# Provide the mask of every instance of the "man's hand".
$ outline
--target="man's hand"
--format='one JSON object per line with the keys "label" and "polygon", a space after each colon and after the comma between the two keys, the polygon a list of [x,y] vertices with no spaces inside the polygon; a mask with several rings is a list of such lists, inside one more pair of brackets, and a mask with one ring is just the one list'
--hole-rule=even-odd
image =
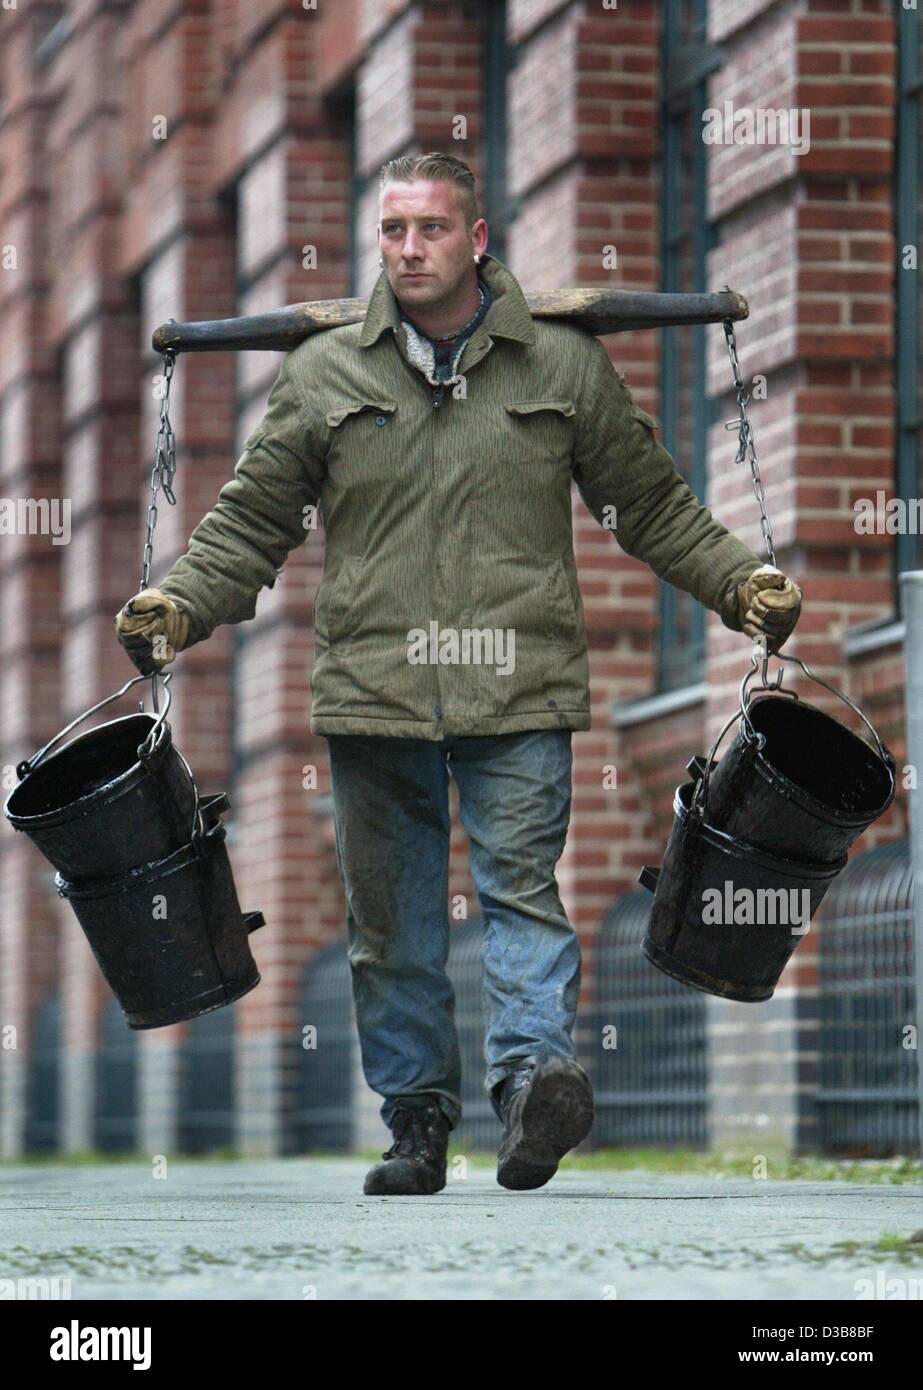
{"label": "man's hand", "polygon": [[776,653],[788,638],[797,623],[801,608],[802,590],[774,566],[767,564],[758,568],[738,586],[738,614],[742,630],[754,639],[765,636],[767,640],[767,652]]}
{"label": "man's hand", "polygon": [[142,674],[153,674],[172,661],[184,646],[189,634],[190,611],[184,601],[167,594],[157,588],[148,588],[135,595],[115,616],[114,622],[119,641],[128,653],[133,663]]}

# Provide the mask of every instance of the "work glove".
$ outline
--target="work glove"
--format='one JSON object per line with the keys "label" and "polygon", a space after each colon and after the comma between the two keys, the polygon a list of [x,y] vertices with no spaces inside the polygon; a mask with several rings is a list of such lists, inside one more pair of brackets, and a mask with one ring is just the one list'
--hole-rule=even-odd
{"label": "work glove", "polygon": [[802,590],[780,570],[772,565],[766,564],[753,571],[749,577],[738,585],[738,615],[742,630],[755,639],[767,637],[767,652],[776,653],[788,638],[797,623],[801,608]]}
{"label": "work glove", "polygon": [[115,616],[114,621],[118,639],[141,674],[153,674],[172,661],[187,643],[192,612],[185,601],[154,588],[146,588],[131,598]]}

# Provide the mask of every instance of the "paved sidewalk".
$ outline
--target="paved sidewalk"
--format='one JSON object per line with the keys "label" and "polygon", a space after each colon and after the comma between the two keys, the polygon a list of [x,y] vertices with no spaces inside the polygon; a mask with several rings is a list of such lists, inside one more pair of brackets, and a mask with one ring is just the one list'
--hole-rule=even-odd
{"label": "paved sidewalk", "polygon": [[566,1170],[533,1194],[501,1190],[490,1168],[472,1168],[435,1197],[370,1198],[362,1195],[363,1160],[295,1159],[190,1162],[171,1160],[166,1178],[153,1180],[149,1166],[123,1164],[82,1167],[0,1166],[0,1280],[69,1276],[73,1299],[592,1299],[857,1299],[857,1279],[908,1281],[907,1297],[923,1298],[923,1244],[909,1254],[872,1248],[884,1234],[908,1236],[923,1227],[923,1203],[919,1186],[767,1181]]}

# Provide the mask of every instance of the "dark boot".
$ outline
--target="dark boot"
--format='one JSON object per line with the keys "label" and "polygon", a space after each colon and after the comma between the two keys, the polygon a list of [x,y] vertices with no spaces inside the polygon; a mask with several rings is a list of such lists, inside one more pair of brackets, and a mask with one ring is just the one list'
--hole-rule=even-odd
{"label": "dark boot", "polygon": [[445,1187],[449,1120],[436,1103],[422,1107],[396,1107],[389,1125],[396,1141],[391,1148],[382,1154],[383,1161],[375,1165],[365,1177],[364,1192],[371,1195],[433,1194]]}
{"label": "dark boot", "polygon": [[498,1090],[504,1134],[498,1153],[497,1181],[505,1187],[516,1191],[544,1186],[555,1173],[561,1158],[584,1139],[592,1127],[594,1112],[592,1085],[586,1073],[575,1061],[553,1056],[532,1067],[515,1069]]}

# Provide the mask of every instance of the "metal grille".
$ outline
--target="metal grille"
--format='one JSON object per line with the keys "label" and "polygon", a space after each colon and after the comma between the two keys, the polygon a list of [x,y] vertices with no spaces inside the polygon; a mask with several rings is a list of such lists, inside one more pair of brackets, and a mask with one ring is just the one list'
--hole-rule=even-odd
{"label": "metal grille", "polygon": [[[352,1145],[353,1070],[358,1042],[352,1006],[351,977],[345,943],[337,943],[317,953],[306,965],[303,992],[302,1021],[317,1028],[317,1048],[301,1048],[295,1105],[290,1128],[292,1151],[347,1151]],[[453,1140],[475,1147],[495,1146],[499,1125],[482,1087],[485,1070],[482,977],[480,954],[483,925],[480,916],[452,928],[447,971],[457,998],[455,1012],[462,1063],[462,1090],[463,1118]]]}
{"label": "metal grille", "polygon": [[233,1072],[234,1011],[224,1006],[189,1022],[181,1051],[178,1114],[178,1145],[180,1152],[198,1153],[232,1145],[234,1136]]}
{"label": "metal grille", "polygon": [[486,1019],[481,958],[484,924],[481,916],[452,926],[447,971],[455,993],[455,1016],[462,1066],[461,1100],[463,1109],[461,1121],[452,1135],[453,1145],[478,1149],[494,1149],[501,1134],[499,1123],[483,1087],[487,1064],[485,1052]]}
{"label": "metal grille", "polygon": [[56,993],[43,1000],[35,1015],[27,1067],[27,1112],[24,1130],[24,1147],[26,1152],[47,1152],[57,1150],[59,1142],[60,996]]}
{"label": "metal grille", "polygon": [[584,1062],[596,1090],[596,1119],[591,1139],[595,1146],[643,1145],[701,1147],[707,1142],[707,1053],[705,996],[658,971],[644,957],[640,948],[650,914],[651,894],[642,887],[620,896],[602,922],[597,946],[595,1002],[586,1010]]}
{"label": "metal grille", "polygon": [[861,1156],[880,1156],[917,1152],[917,1050],[905,1045],[907,1028],[914,1020],[912,872],[908,842],[902,841],[875,848],[852,858],[830,889],[818,913],[819,966],[818,1137],[823,1151]]}
{"label": "metal grille", "polygon": [[96,1058],[95,1097],[95,1146],[102,1151],[133,1151],[136,1140],[137,1073],[137,1033],[128,1026],[118,1000],[113,997],[106,1007],[103,1015],[100,1045]]}
{"label": "metal grille", "polygon": [[351,975],[345,942],[339,942],[316,953],[305,966],[302,990],[302,1024],[316,1027],[316,1048],[305,1048],[300,1041],[295,1103],[290,1123],[290,1142],[293,1152],[314,1151],[346,1151],[352,1146],[352,1080],[356,1042],[352,1010]]}

